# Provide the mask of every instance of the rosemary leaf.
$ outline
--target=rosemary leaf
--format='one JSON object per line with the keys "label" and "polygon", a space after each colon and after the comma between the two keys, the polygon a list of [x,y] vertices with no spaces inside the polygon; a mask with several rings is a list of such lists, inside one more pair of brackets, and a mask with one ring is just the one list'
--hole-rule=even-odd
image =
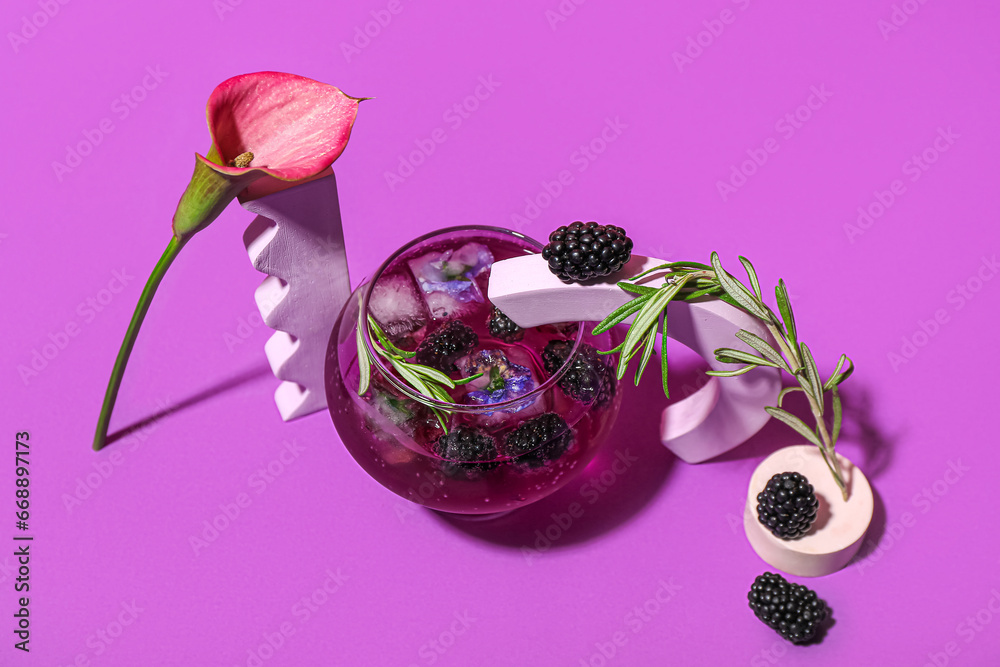
{"label": "rosemary leaf", "polygon": [[444,413],[440,410],[434,407],[430,407],[432,411],[439,422],[445,434],[449,433],[448,432],[448,428]]}
{"label": "rosemary leaf", "polygon": [[761,319],[767,319],[768,315],[751,292],[723,269],[717,252],[713,251],[711,257],[712,265],[720,284],[728,295],[739,304],[739,306],[751,314]]}
{"label": "rosemary leaf", "polygon": [[678,261],[665,263],[652,267],[633,277],[627,280],[634,281],[642,278],[652,273],[659,271],[679,269],[694,270],[712,270],[711,266],[702,263],[690,261]]}
{"label": "rosemary leaf", "polygon": [[715,351],[715,356],[718,361],[725,363],[747,363],[771,367],[778,367],[776,364],[767,359],[739,350],[728,348],[720,348]]}
{"label": "rosemary leaf", "polygon": [[837,387],[835,384],[832,388],[832,407],[834,416],[832,429],[831,442],[835,445],[838,439],[842,423],[842,404]]}
{"label": "rosemary leaf", "polygon": [[758,336],[746,330],[740,330],[735,336],[759,352],[778,367],[790,373],[790,368],[780,353],[764,340]]}
{"label": "rosemary leaf", "polygon": [[616,309],[597,325],[592,332],[593,335],[598,335],[612,328],[643,307],[655,295],[651,293],[632,299],[632,300]]}
{"label": "rosemary leaf", "polygon": [[741,375],[759,367],[757,364],[750,364],[739,369],[734,370],[720,371],[711,370],[704,373],[707,375],[717,377],[733,377]]}
{"label": "rosemary leaf", "polygon": [[775,290],[776,300],[778,308],[784,323],[784,327],[788,335],[788,340],[794,350],[797,346],[797,329],[789,297],[783,280],[779,279],[779,283]]}
{"label": "rosemary leaf", "polygon": [[429,398],[434,398],[430,390],[425,382],[417,373],[412,370],[411,366],[395,358],[389,357],[390,363],[400,376],[414,389],[419,393]]}
{"label": "rosemary leaf", "polygon": [[636,352],[632,350],[643,340],[651,328],[657,321],[660,313],[667,305],[672,297],[679,290],[680,284],[676,284],[662,287],[640,310],[629,328],[624,341],[618,367],[617,375],[619,379],[623,377],[625,369],[629,361]]}
{"label": "rosemary leaf", "polygon": [[434,368],[415,363],[411,363],[406,366],[414,372],[433,382],[446,386],[449,388],[455,388],[455,383],[446,374]]}
{"label": "rosemary leaf", "polygon": [[[360,376],[358,394],[360,396],[365,394],[368,390],[370,382],[371,370],[371,362],[362,331],[362,319],[361,314],[360,310],[356,331],[357,354]],[[359,293],[359,304],[362,302]]]}
{"label": "rosemary leaf", "polygon": [[658,290],[658,288],[642,285],[634,285],[628,282],[623,281],[618,283],[618,286],[625,291],[635,294],[642,295],[650,295],[655,294]]}
{"label": "rosemary leaf", "polygon": [[453,384],[456,386],[463,385],[476,379],[483,376],[484,374],[483,372],[479,372],[474,375],[463,378],[453,381]]}
{"label": "rosemary leaf", "polygon": [[[846,354],[842,354],[840,358],[833,374],[822,386],[825,391],[831,390],[848,378],[853,373],[854,369],[853,363]],[[846,362],[848,366],[847,371],[840,372]]]}
{"label": "rosemary leaf", "polygon": [[810,393],[815,401],[818,412],[818,416],[822,416],[824,411],[824,400],[822,387],[817,367],[811,352],[805,343],[800,343],[800,350],[805,371],[805,375],[810,387]]}
{"label": "rosemary leaf", "polygon": [[741,309],[740,303],[735,300],[728,294],[723,291],[716,297],[720,300],[736,308]]}
{"label": "rosemary leaf", "polygon": [[682,292],[679,298],[684,301],[691,301],[708,295],[712,295],[722,291],[721,287],[717,285],[712,285],[712,286],[700,289],[690,292]]}
{"label": "rosemary leaf", "polygon": [[651,332],[647,331],[646,334],[639,339],[634,347],[622,353],[619,359],[619,364],[616,372],[618,380],[621,380],[629,362],[638,354],[640,349],[644,349],[646,344],[647,339],[651,336],[655,336],[655,331]]}
{"label": "rosemary leaf", "polygon": [[413,357],[417,353],[403,350],[397,347],[390,341],[385,333],[370,314],[368,318],[371,329],[371,331],[375,333],[376,337],[383,347],[398,357],[407,358]]}
{"label": "rosemary leaf", "polygon": [[665,396],[669,399],[668,376],[667,333],[667,309],[664,309],[661,313],[660,327],[661,333],[661,376],[662,384]]}
{"label": "rosemary leaf", "polygon": [[802,420],[783,409],[775,407],[768,406],[764,409],[774,417],[785,423],[816,446],[822,448],[822,444],[816,433],[805,424]]}
{"label": "rosemary leaf", "polygon": [[440,385],[430,384],[428,386],[433,398],[442,402],[449,403],[452,401],[451,397]]}
{"label": "rosemary leaf", "polygon": [[789,394],[798,391],[806,391],[801,387],[793,386],[782,389],[777,398],[777,406],[781,408],[784,397]]}
{"label": "rosemary leaf", "polygon": [[756,295],[758,302],[763,302],[763,299],[757,275],[750,261],[743,256],[739,256],[739,260],[745,268],[754,293]]}
{"label": "rosemary leaf", "polygon": [[652,355],[654,348],[656,337],[658,321],[653,324],[653,326],[646,338],[643,354],[639,364],[637,367],[634,381],[636,386],[638,386],[641,376],[645,369]]}

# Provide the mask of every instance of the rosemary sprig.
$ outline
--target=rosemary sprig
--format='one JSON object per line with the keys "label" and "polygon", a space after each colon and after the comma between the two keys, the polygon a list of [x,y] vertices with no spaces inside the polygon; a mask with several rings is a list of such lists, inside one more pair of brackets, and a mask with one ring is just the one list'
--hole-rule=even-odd
{"label": "rosemary sprig", "polygon": [[[444,373],[434,368],[406,360],[414,356],[415,352],[403,350],[394,345],[371,315],[364,317],[363,311],[359,310],[358,324],[356,331],[360,377],[358,395],[363,395],[369,388],[373,358],[364,341],[362,326],[367,326],[370,335],[374,334],[375,339],[372,344],[376,354],[386,359],[404,383],[424,397],[449,404],[452,400],[447,390],[472,381],[482,376],[482,372],[454,381]],[[438,420],[444,432],[448,433],[446,416],[450,411],[433,406],[428,406]]]}
{"label": "rosemary sprig", "polygon": [[[606,353],[620,352],[617,378],[621,380],[631,359],[643,351],[634,379],[637,385],[650,357],[658,328],[661,333],[661,374],[664,393],[669,397],[667,378],[666,313],[671,300],[690,301],[707,298],[717,298],[761,320],[775,339],[777,349],[762,338],[746,330],[740,330],[736,336],[756,353],[728,348],[715,349],[715,358],[723,363],[744,364],[739,368],[723,371],[707,371],[708,376],[733,377],[763,366],[777,368],[791,375],[799,386],[785,388],[779,393],[777,405],[764,408],[768,413],[783,422],[818,447],[846,501],[848,497],[842,469],[834,451],[842,421],[842,406],[837,387],[853,373],[853,362],[845,355],[841,355],[835,370],[826,381],[822,381],[811,352],[800,340],[787,290],[782,279],[774,290],[779,318],[764,301],[757,275],[749,259],[738,257],[746,272],[750,286],[746,286],[723,268],[717,252],[712,252],[710,265],[684,261],[661,264],[618,284],[619,288],[637,296],[611,313],[594,329],[594,335],[606,331],[634,314],[624,342]],[[814,428],[781,407],[784,398],[795,391],[806,394],[815,422]],[[664,285],[655,288],[634,283],[654,272],[668,272]],[[824,414],[826,392],[831,395],[832,421],[829,429]]]}

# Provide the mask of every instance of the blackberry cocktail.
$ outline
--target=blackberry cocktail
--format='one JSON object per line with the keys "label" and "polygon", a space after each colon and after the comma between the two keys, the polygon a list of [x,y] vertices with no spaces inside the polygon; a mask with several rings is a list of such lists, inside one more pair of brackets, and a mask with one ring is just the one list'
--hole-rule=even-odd
{"label": "blackberry cocktail", "polygon": [[[610,428],[618,409],[619,395],[611,358],[596,353],[614,346],[610,334],[590,336],[591,323],[566,323],[521,329],[491,305],[486,291],[493,262],[540,251],[542,245],[521,235],[496,228],[468,227],[443,230],[413,241],[393,255],[350,299],[335,329],[327,362],[327,394],[333,419],[342,440],[356,461],[377,481],[400,496],[438,510],[467,514],[486,514],[506,511],[535,501],[557,490],[585,467]],[[455,386],[441,385],[444,394],[432,399],[415,387],[408,363],[442,372]],[[358,347],[369,357],[370,379],[364,388]],[[383,352],[398,350],[393,364]]]}

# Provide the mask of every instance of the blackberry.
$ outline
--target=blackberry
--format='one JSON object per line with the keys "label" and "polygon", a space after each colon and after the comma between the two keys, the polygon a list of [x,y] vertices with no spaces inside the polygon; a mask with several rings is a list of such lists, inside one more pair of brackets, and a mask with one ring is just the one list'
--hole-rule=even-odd
{"label": "blackberry", "polygon": [[611,225],[600,225],[594,221],[585,223],[577,221],[567,226],[562,226],[550,234],[548,244],[542,249],[542,256],[548,263],[550,271],[565,283],[580,282],[593,278],[606,276],[619,271],[630,258],[633,244],[622,228]]}
{"label": "blackberry", "polygon": [[494,337],[500,340],[508,343],[517,341],[522,339],[524,335],[524,330],[515,323],[501,311],[494,306],[488,322],[488,332]]}
{"label": "blackberry", "polygon": [[478,429],[463,425],[459,425],[440,437],[434,444],[434,452],[444,460],[440,462],[443,472],[451,476],[472,478],[477,477],[479,473],[494,469],[498,464],[495,460],[498,456],[495,440]]}
{"label": "blackberry", "polygon": [[525,422],[509,434],[504,443],[504,454],[516,459],[516,464],[532,469],[545,465],[561,457],[572,444],[573,434],[566,422],[562,417],[554,413],[546,413]]}
{"label": "blackberry", "polygon": [[818,507],[818,502],[813,487],[803,475],[793,472],[784,472],[775,475],[769,480],[764,490],[757,495],[757,511],[759,521],[777,537],[784,540],[790,540],[800,537],[808,532],[816,518]]}
{"label": "blackberry", "polygon": [[[593,404],[598,407],[603,406],[614,397],[616,390],[616,379],[613,371],[604,358],[598,354],[596,348],[582,343],[575,356],[564,374],[560,378],[558,385],[566,395],[585,404]],[[555,339],[549,342],[543,350],[542,355],[543,364],[547,373],[554,374],[566,361],[573,347],[573,341]]]}
{"label": "blackberry", "polygon": [[830,613],[830,609],[824,601],[818,598],[815,592],[802,585],[790,583],[778,574],[766,572],[756,578],[748,594],[749,605],[759,619],[776,631],[785,639],[795,644],[803,644],[813,639],[820,625],[826,620]]}
{"label": "blackberry", "polygon": [[444,372],[456,371],[455,360],[471,352],[478,343],[478,337],[472,328],[459,320],[450,320],[427,336],[417,348],[414,359],[417,363],[435,368]]}

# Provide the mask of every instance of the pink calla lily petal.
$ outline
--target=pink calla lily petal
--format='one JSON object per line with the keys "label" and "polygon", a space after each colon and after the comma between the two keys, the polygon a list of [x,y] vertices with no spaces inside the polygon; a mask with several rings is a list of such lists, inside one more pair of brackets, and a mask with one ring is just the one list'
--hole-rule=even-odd
{"label": "pink calla lily petal", "polygon": [[208,123],[213,143],[222,161],[218,172],[235,174],[243,171],[226,165],[239,154],[249,151],[255,156],[249,168],[259,168],[269,175],[282,180],[298,180],[309,177],[330,165],[343,151],[348,141],[356,117],[359,99],[348,96],[335,87],[300,76],[275,72],[262,72],[234,77],[220,84],[211,95],[207,108]]}
{"label": "pink calla lily petal", "polygon": [[[206,112],[212,144],[207,157],[196,155],[195,171],[174,215],[173,232],[179,238],[187,238],[210,224],[239,193],[256,180],[269,177],[284,181],[299,181],[316,175],[328,167],[340,156],[349,140],[361,98],[350,97],[334,86],[296,75],[274,72],[260,72],[233,77],[216,87],[209,99]],[[247,152],[254,154],[248,167],[237,167],[230,164],[236,157]]]}

